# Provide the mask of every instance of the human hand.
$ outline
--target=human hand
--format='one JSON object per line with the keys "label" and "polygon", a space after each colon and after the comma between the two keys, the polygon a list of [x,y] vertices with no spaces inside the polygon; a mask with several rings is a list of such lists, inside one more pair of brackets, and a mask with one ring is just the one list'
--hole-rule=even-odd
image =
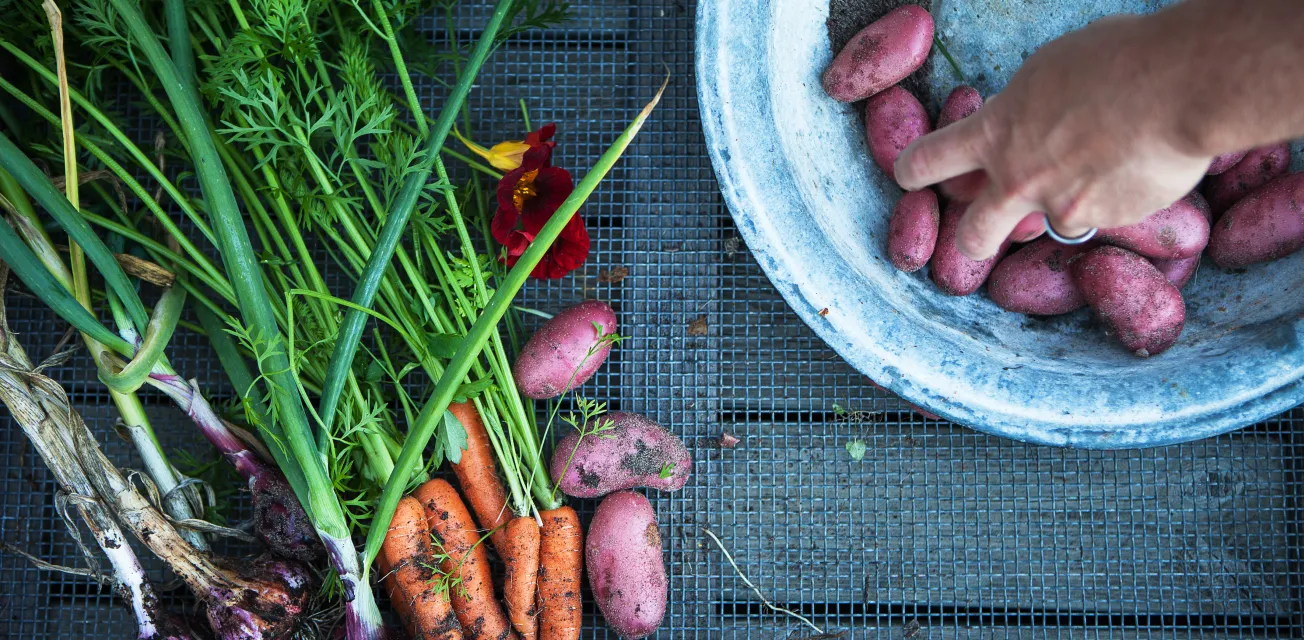
{"label": "human hand", "polygon": [[896,160],[896,177],[903,188],[914,190],[971,172],[981,173],[948,184],[972,191],[953,195],[975,199],[957,229],[956,246],[972,259],[991,257],[1019,222],[1031,212],[1045,211],[1061,236],[1077,236],[1092,227],[1111,228],[1131,224],[1185,196],[1200,181],[1215,154],[1198,151],[1179,112],[1186,104],[1180,60],[1175,60],[1147,17],[1111,17],[1050,43],[1029,58],[1004,91],[971,116],[914,142]]}

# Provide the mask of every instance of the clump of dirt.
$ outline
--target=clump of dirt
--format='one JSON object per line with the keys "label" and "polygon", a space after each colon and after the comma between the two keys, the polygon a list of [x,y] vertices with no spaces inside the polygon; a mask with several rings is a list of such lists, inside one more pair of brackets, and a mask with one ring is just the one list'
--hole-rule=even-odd
{"label": "clump of dirt", "polygon": [[[910,4],[918,5],[931,12],[933,8],[933,0],[830,0],[829,19],[826,23],[832,51],[836,54],[862,29],[898,7]],[[933,63],[931,55],[923,66],[899,84],[912,93],[926,105],[928,95],[925,89],[925,80],[930,72]]]}

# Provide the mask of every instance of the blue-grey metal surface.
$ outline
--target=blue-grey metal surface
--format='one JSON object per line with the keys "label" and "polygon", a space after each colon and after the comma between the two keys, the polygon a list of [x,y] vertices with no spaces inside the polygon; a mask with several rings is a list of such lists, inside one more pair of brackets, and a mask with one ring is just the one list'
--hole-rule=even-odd
{"label": "blue-grey metal surface", "polygon": [[[1238,428],[1284,411],[1304,400],[1304,348],[1300,343],[1304,253],[1230,274],[1207,265],[1185,291],[1188,323],[1177,345],[1161,356],[1139,360],[1110,340],[1088,310],[1043,320],[1002,311],[983,295],[955,298],[944,295],[931,284],[926,269],[909,275],[895,270],[885,256],[887,220],[900,190],[870,163],[855,106],[838,103],[825,96],[818,77],[831,58],[825,23],[829,3],[800,0],[720,0],[699,6],[697,41],[697,79],[707,143],[726,201],[762,268],[804,321],[854,367],[907,399],[962,424],[1020,440],[1063,446],[1110,448],[1153,446],[1199,439]],[[1075,1],[934,1],[938,32],[965,73],[986,96],[998,90],[1028,54],[1052,37],[1114,12],[1147,11],[1165,3],[1147,0]],[[959,81],[950,64],[935,62],[928,80],[934,107]]]}
{"label": "blue-grey metal surface", "polygon": [[[564,27],[511,43],[496,53],[472,96],[476,132],[520,132],[519,98],[528,100],[533,121],[559,123],[556,164],[580,172],[595,159],[671,68],[672,81],[660,108],[583,213],[593,235],[593,252],[582,274],[529,289],[524,305],[551,311],[588,296],[611,301],[628,336],[583,392],[619,410],[645,412],[684,437],[694,456],[694,474],[682,492],[649,495],[658,512],[670,580],[670,608],[657,639],[808,639],[814,632],[765,608],[701,530],[716,532],[766,598],[847,639],[907,640],[1292,638],[1301,636],[1299,532],[1303,450],[1296,436],[1304,411],[1285,414],[1244,430],[1192,444],[1150,450],[1088,451],[1030,446],[922,417],[898,399],[873,387],[800,321],[769,282],[724,207],[699,125],[693,70],[694,3],[680,0],[575,1],[576,19]],[[36,569],[17,556],[0,551],[0,639],[133,638],[127,612],[87,579]],[[78,564],[74,548],[54,512],[50,477],[0,409],[0,539],[57,563]],[[112,458],[126,466],[140,465],[112,430],[114,412],[84,356],[50,373],[67,387]],[[10,291],[11,321],[35,357],[50,353],[63,327],[33,301]],[[232,397],[201,338],[182,330],[174,340],[173,362],[218,399]],[[208,455],[176,410],[153,393],[152,419],[168,447]],[[582,638],[614,638],[586,601]],[[468,26],[485,15],[484,3],[467,0],[457,8]],[[733,450],[715,446],[722,431],[741,439]],[[597,501],[575,501],[586,523]],[[426,83],[421,90],[437,106],[439,89]],[[187,601],[173,592],[168,601],[180,609]],[[148,140],[147,122],[134,128]]]}

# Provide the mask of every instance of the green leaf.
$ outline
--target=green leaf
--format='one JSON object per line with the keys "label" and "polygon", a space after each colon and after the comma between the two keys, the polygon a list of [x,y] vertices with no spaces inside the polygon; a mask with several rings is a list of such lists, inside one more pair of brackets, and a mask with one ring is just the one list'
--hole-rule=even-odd
{"label": "green leaf", "polygon": [[493,379],[491,375],[488,375],[476,381],[462,384],[458,389],[454,398],[454,402],[466,402],[479,396],[493,386]]}
{"label": "green leaf", "polygon": [[675,465],[673,462],[664,464],[659,473],[659,477],[662,479],[666,479],[670,478],[673,473]]}
{"label": "green leaf", "polygon": [[462,451],[466,450],[468,443],[466,430],[460,421],[449,411],[445,411],[442,428],[440,431],[436,448],[449,462],[456,464],[460,462]]}
{"label": "green leaf", "polygon": [[373,360],[368,364],[364,377],[367,382],[372,383],[378,382],[384,377],[385,373],[383,365],[379,361]]}
{"label": "green leaf", "polygon": [[867,446],[864,441],[857,439],[849,442],[844,446],[853,460],[858,461],[862,460],[867,450]]}
{"label": "green leaf", "polygon": [[102,382],[119,393],[133,393],[144,383],[155,366],[164,356],[164,351],[173,335],[178,322],[186,297],[186,291],[179,287],[168,287],[156,305],[139,349],[131,361],[118,371],[107,368],[100,369],[99,376]]}
{"label": "green leaf", "polygon": [[463,336],[452,334],[432,334],[427,335],[426,343],[430,354],[443,360],[451,359],[455,354]]}
{"label": "green leaf", "polygon": [[124,356],[132,356],[135,347],[105,327],[73,297],[71,293],[50,273],[37,257],[19,237],[8,223],[0,220],[0,257],[27,286],[36,295],[60,317],[87,335]]}

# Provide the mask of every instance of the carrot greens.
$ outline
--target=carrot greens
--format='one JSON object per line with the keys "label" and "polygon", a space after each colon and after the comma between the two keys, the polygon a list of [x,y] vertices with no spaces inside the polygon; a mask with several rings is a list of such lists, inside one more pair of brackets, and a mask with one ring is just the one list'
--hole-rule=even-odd
{"label": "carrot greens", "polygon": [[[490,232],[493,192],[480,183],[485,175],[499,181],[504,173],[445,146],[450,132],[470,142],[472,90],[488,58],[510,37],[564,21],[570,8],[558,0],[496,0],[472,43],[459,42],[452,2],[405,0],[67,0],[62,7],[68,50],[57,55],[59,41],[29,35],[47,18],[29,6],[14,5],[14,18],[0,25],[0,47],[17,71],[0,78],[0,106],[13,103],[29,121],[15,129],[13,108],[0,115],[0,206],[11,224],[0,224],[0,258],[60,317],[82,332],[110,394],[128,424],[138,424],[147,465],[171,504],[184,481],[164,459],[135,395],[152,388],[172,397],[251,487],[273,483],[304,515],[307,529],[264,541],[281,556],[315,561],[320,538],[334,574],[326,590],[345,604],[344,627],[350,639],[380,637],[369,571],[399,499],[446,459],[456,463],[467,445],[466,431],[448,409],[451,402],[469,402],[482,419],[515,516],[530,516],[562,506],[547,473],[534,406],[517,391],[508,354],[519,341],[513,302],[527,278],[623,153],[660,98],[660,91],[615,140],[508,269]],[[254,442],[217,416],[195,383],[171,368],[166,347],[185,321],[183,308],[194,315],[262,442]],[[135,141],[109,88],[116,87],[159,128],[152,146]],[[156,295],[117,263],[123,253],[164,273],[171,284]],[[433,9],[445,27],[432,44],[415,20]],[[41,169],[63,166],[65,194]],[[204,511],[201,503],[169,515],[183,522]],[[443,86],[434,100],[414,71]],[[68,237],[67,263],[50,233]],[[279,471],[270,482],[262,474],[273,460]],[[101,177],[82,186],[79,176]]]}

